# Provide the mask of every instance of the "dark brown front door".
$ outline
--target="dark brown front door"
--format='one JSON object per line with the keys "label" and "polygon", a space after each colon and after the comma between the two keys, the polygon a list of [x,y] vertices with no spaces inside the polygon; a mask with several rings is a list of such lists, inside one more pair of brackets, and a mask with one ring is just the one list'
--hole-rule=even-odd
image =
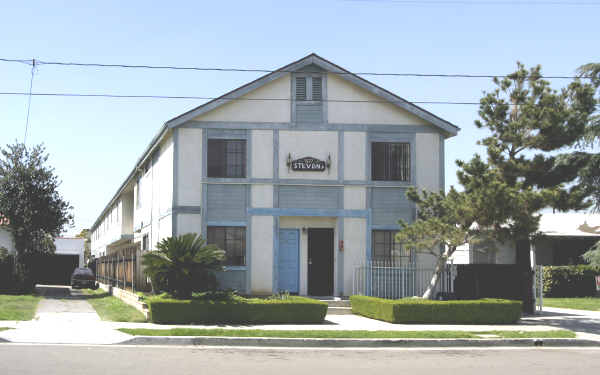
{"label": "dark brown front door", "polygon": [[333,267],[334,233],[333,229],[308,229],[308,294],[314,296],[333,296],[333,291],[334,269]]}

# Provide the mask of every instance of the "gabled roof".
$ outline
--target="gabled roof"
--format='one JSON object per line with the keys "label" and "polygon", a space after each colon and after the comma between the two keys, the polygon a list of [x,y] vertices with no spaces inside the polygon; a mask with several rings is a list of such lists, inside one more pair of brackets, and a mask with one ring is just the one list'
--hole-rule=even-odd
{"label": "gabled roof", "polygon": [[453,124],[377,85],[313,53],[307,56],[278,69],[193,109],[178,116],[166,122],[166,126],[170,128],[176,127],[200,115],[215,109],[240,97],[270,82],[279,78],[288,73],[295,71],[312,64],[317,66],[328,72],[337,73],[342,78],[370,92],[383,100],[391,103],[426,121],[439,128],[450,136],[455,136],[460,128]]}
{"label": "gabled roof", "polygon": [[311,52],[311,54],[280,68],[208,102],[203,104],[164,123],[160,130],[151,141],[138,160],[130,173],[90,228],[90,231],[94,231],[100,223],[102,218],[132,180],[136,172],[146,161],[164,137],[170,130],[204,113],[208,112],[234,100],[254,90],[291,72],[313,64],[329,72],[338,74],[342,78],[397,106],[428,122],[437,127],[448,136],[453,136],[457,134],[460,128],[453,124],[369,81]]}

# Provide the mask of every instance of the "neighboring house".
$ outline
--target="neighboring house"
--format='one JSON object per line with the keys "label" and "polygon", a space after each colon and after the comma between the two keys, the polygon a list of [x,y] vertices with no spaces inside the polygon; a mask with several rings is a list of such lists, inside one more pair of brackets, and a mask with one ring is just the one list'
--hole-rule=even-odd
{"label": "neighboring house", "polygon": [[166,122],[136,163],[133,169],[91,228],[91,246],[94,257],[105,255],[136,243],[144,250],[151,250],[162,238],[193,232],[201,234],[226,251],[227,271],[219,274],[220,286],[254,294],[269,294],[283,290],[303,295],[336,296],[352,294],[354,268],[369,259],[393,259],[397,262],[433,268],[434,260],[431,256],[402,250],[393,240],[398,219],[413,220],[416,208],[406,199],[405,192],[410,185],[437,192],[444,189],[444,146],[446,139],[457,134],[460,128],[316,55],[312,54]]}
{"label": "neighboring house", "polygon": [[[600,239],[600,214],[574,213],[543,213],[540,219],[539,231],[542,235],[535,245],[535,263],[539,265],[557,265],[584,264],[581,255],[588,250]],[[451,260],[453,264],[516,264],[516,249],[513,242],[498,245],[497,251],[487,251],[476,246],[466,244],[458,248]]]}

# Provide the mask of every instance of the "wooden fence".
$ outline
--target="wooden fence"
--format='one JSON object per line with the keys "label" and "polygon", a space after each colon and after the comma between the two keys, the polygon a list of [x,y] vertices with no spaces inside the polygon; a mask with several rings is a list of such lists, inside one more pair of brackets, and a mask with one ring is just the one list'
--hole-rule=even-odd
{"label": "wooden fence", "polygon": [[120,248],[108,255],[96,259],[96,277],[99,282],[123,289],[127,289],[133,291],[151,291],[151,286],[148,279],[144,273],[141,263],[142,253],[139,243],[135,244],[129,244]]}

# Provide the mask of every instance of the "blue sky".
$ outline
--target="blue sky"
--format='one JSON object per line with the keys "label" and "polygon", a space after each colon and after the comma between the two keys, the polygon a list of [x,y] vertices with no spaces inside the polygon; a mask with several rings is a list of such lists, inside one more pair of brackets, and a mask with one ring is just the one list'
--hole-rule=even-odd
{"label": "blue sky", "polygon": [[[453,1],[411,5],[401,1],[256,1],[183,2],[119,1],[85,2],[80,1],[26,2],[2,1],[0,19],[0,57],[83,62],[275,69],[313,52],[354,72],[397,72],[499,74],[513,72],[517,59],[527,65],[541,64],[545,75],[571,75],[579,65],[597,60],[600,31],[597,25],[600,3],[589,5],[563,0],[565,4],[503,1]],[[50,155],[50,161],[62,181],[61,193],[74,206],[75,226],[67,231],[71,234],[91,225],[127,175],[146,146],[165,121],[202,103],[194,100],[170,100],[33,97],[31,107],[28,144],[44,143]],[[258,73],[181,72],[40,66],[35,73],[34,92],[64,92],[160,95],[218,96],[257,77]],[[409,100],[478,101],[483,91],[493,88],[489,79],[365,77]],[[472,124],[477,117],[477,106],[422,105],[427,109],[461,127],[462,131],[446,144],[446,187],[456,183],[454,159],[467,159],[482,149],[474,144],[486,134]],[[27,97],[0,96],[0,145],[23,140]],[[28,91],[30,68],[24,64],[0,62],[0,91]],[[566,80],[553,80],[557,88],[567,84]]]}

